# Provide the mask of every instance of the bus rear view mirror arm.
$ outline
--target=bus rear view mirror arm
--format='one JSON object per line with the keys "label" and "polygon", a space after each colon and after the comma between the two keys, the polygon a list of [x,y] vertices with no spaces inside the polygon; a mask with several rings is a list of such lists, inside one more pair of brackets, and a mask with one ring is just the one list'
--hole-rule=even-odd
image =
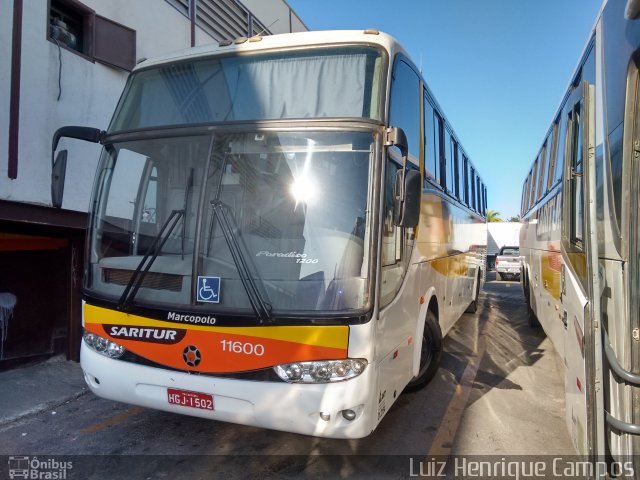
{"label": "bus rear view mirror arm", "polygon": [[406,167],[406,159],[408,155],[408,144],[406,136],[402,128],[396,127],[391,127],[386,130],[386,135],[385,146],[394,146],[400,149],[405,165]]}
{"label": "bus rear view mirror arm", "polygon": [[77,139],[95,143],[101,143],[106,132],[95,128],[78,126],[65,126],[56,130],[53,136],[52,143],[52,166],[54,162],[54,155],[60,139],[64,137]]}
{"label": "bus rear view mirror arm", "polygon": [[56,157],[55,153],[60,139],[64,137],[73,138],[88,141],[94,143],[101,143],[106,132],[95,128],[76,126],[66,126],[57,129],[53,136],[51,162],[52,169],[51,180],[51,192],[52,206],[55,208],[61,208],[63,198],[65,177],[67,161],[67,150],[61,150]]}

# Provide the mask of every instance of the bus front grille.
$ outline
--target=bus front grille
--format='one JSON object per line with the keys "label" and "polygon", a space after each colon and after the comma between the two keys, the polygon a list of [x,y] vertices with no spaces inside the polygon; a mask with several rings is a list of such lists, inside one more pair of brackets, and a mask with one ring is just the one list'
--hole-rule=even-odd
{"label": "bus front grille", "polygon": [[[179,291],[182,289],[182,276],[180,275],[152,272],[146,272],[140,287],[160,290]],[[107,268],[103,270],[103,278],[104,282],[122,285],[127,285],[131,278],[133,272],[129,270]]]}

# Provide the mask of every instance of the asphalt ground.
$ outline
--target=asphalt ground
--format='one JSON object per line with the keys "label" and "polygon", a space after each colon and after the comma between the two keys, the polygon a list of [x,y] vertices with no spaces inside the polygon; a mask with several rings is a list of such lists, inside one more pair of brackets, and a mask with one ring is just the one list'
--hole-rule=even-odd
{"label": "asphalt ground", "polygon": [[372,435],[358,440],[324,439],[199,419],[102,400],[86,390],[78,364],[55,358],[42,364],[0,373],[0,457],[0,477],[9,476],[10,459],[23,458],[75,462],[74,468],[65,472],[66,478],[190,478],[378,478],[404,478],[437,473],[437,466],[454,456],[481,456],[485,458],[535,458],[575,454],[565,427],[564,388],[561,362],[542,331],[528,326],[526,306],[518,281],[488,281],[480,297],[477,314],[465,314],[445,339],[441,366],[434,380],[420,392],[401,395]]}

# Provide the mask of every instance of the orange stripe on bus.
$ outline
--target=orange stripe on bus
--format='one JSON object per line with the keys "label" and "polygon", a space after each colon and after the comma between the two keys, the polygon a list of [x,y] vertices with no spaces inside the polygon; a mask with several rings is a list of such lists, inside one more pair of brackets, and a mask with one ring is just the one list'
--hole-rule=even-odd
{"label": "orange stripe on bus", "polygon": [[[275,339],[213,331],[174,329],[186,333],[177,344],[159,343],[152,338],[146,339],[128,339],[111,336],[103,324],[85,323],[85,329],[100,336],[109,338],[134,353],[151,361],[173,368],[212,373],[229,373],[262,369],[285,363],[304,361],[336,359],[347,359],[347,344],[342,348],[320,346]],[[183,357],[185,349],[190,346],[197,348],[200,356],[196,366],[189,366]]]}

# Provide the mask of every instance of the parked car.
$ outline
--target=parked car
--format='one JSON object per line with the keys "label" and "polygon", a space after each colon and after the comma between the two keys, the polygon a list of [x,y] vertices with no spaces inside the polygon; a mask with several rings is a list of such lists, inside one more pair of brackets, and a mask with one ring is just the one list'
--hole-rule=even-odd
{"label": "parked car", "polygon": [[518,246],[505,246],[500,249],[495,261],[496,279],[497,281],[507,278],[519,279],[521,270],[521,258]]}

